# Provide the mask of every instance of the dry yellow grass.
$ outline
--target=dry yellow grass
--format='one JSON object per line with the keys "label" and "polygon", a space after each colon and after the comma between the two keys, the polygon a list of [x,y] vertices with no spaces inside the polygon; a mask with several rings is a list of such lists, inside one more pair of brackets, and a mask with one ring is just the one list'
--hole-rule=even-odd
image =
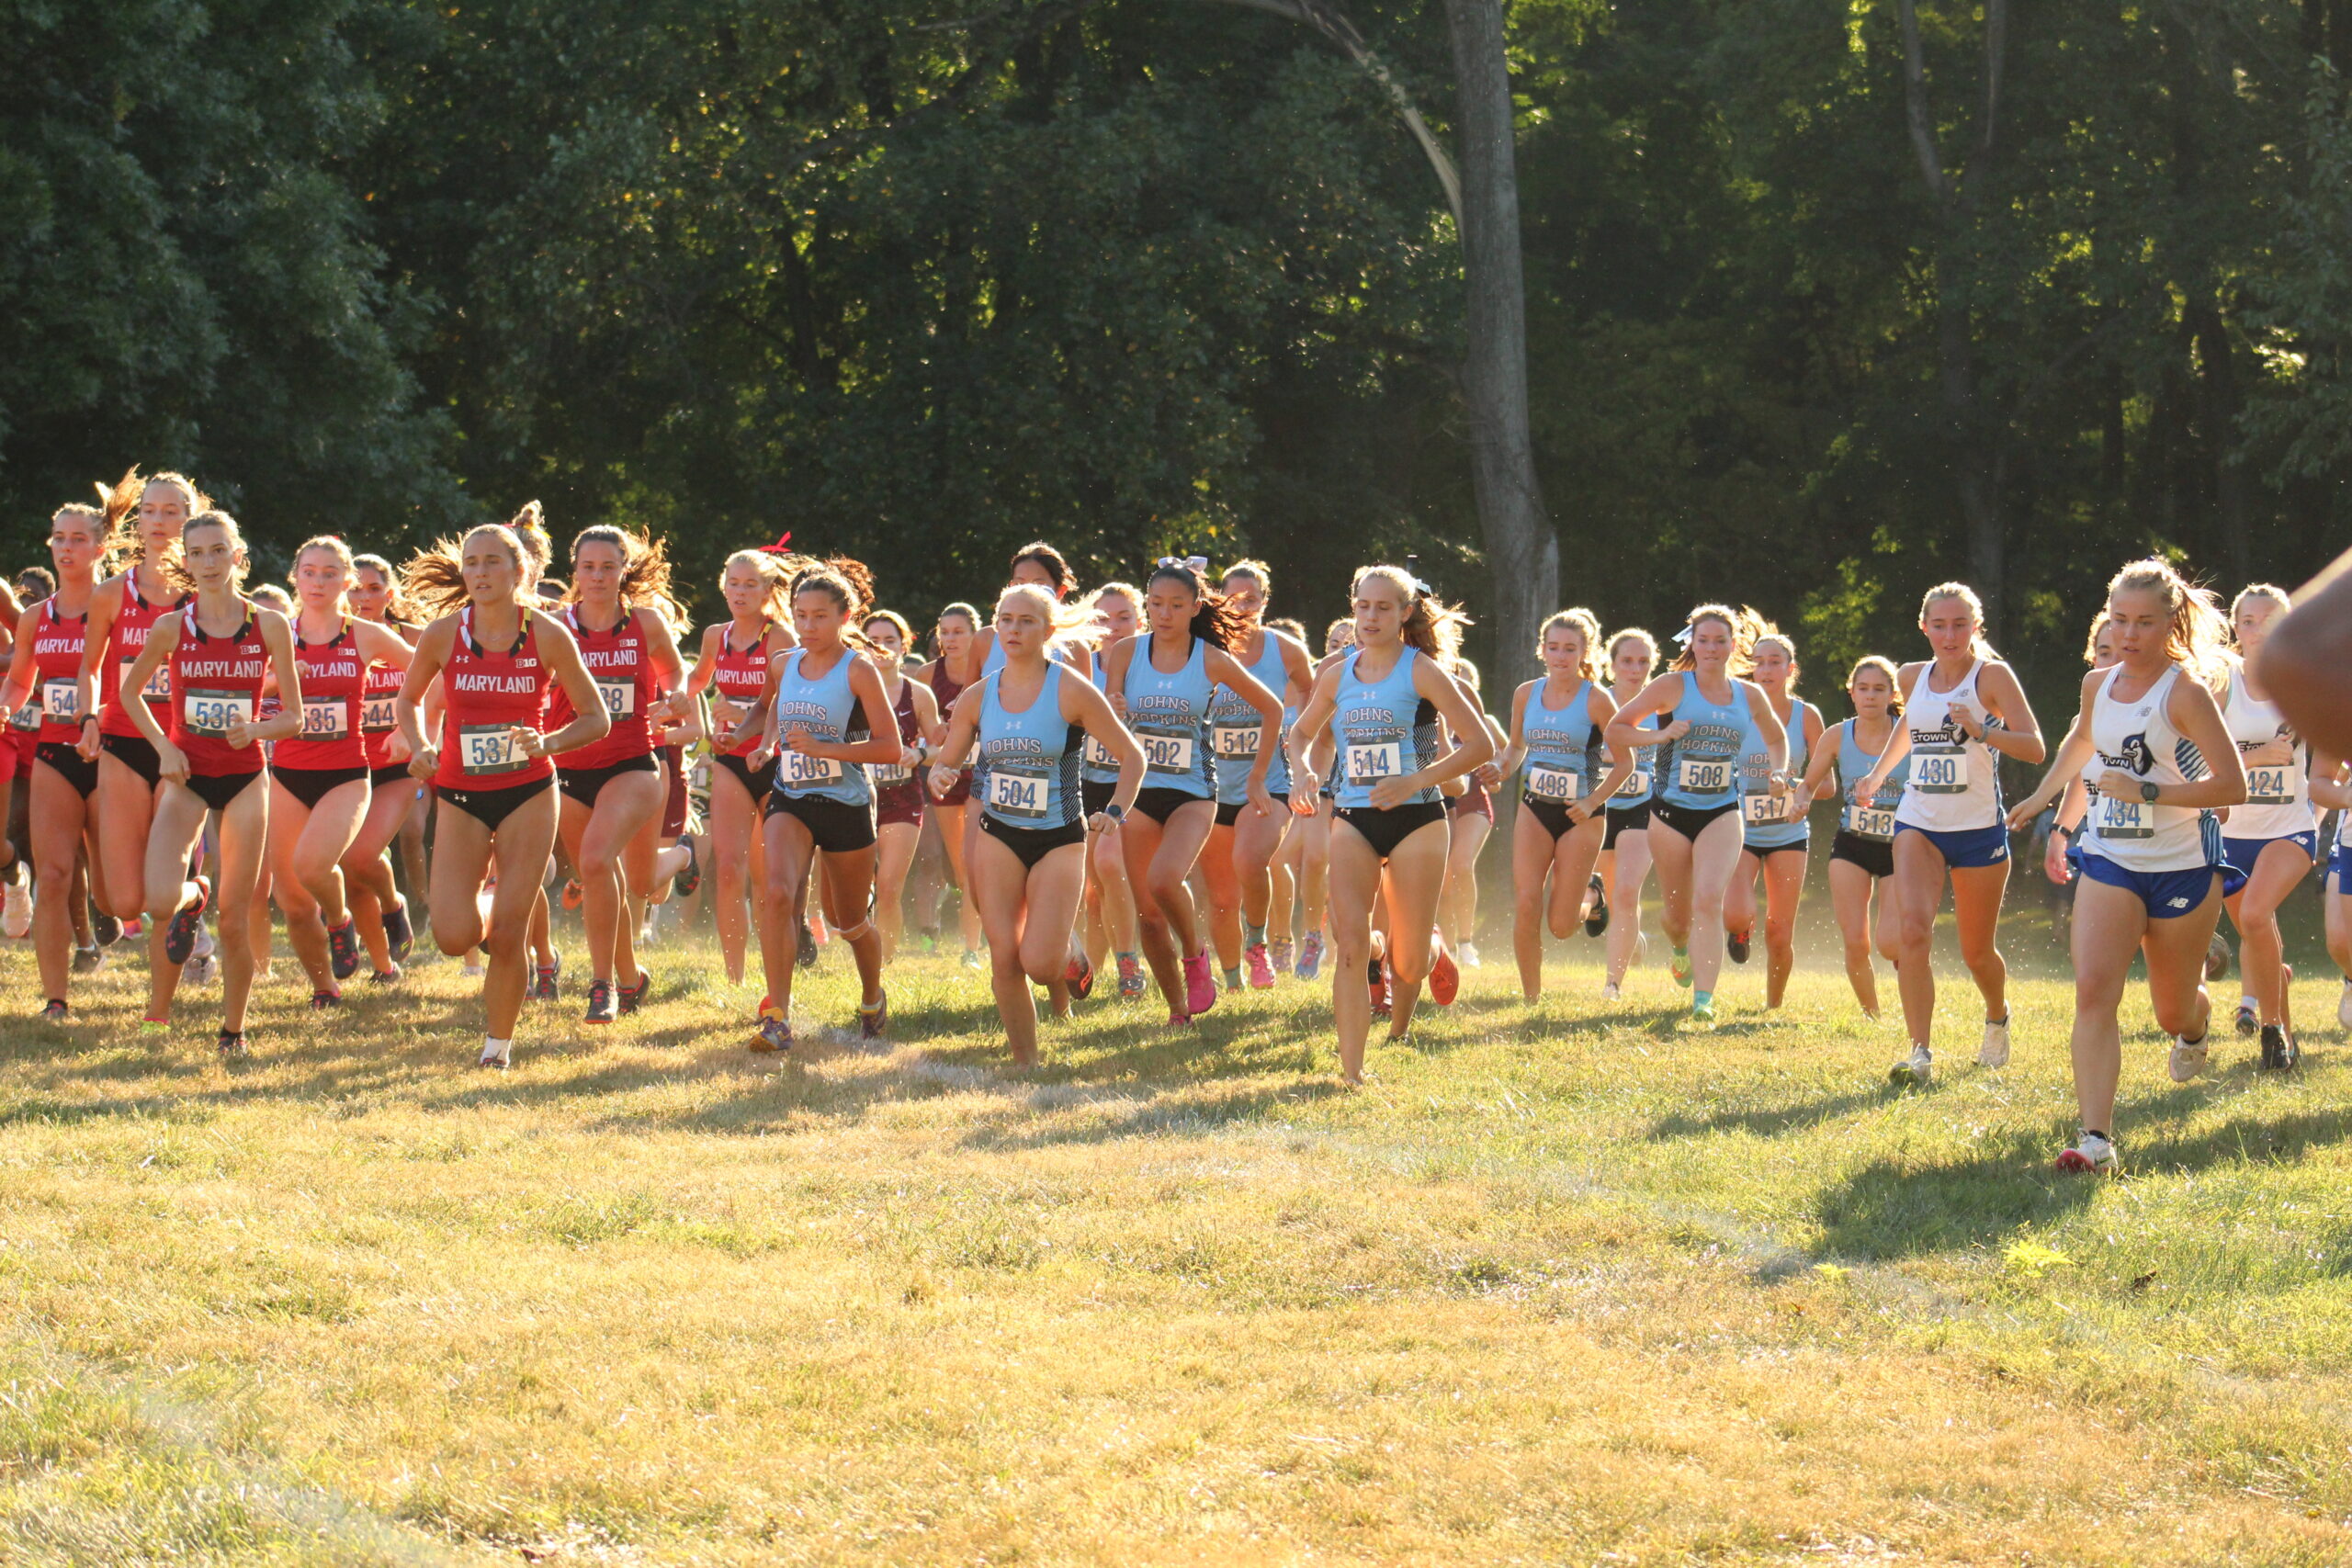
{"label": "dry yellow grass", "polygon": [[[511,1076],[473,1073],[471,1005],[449,964],[320,1024],[273,989],[246,1067],[213,1063],[198,997],[172,1039],[132,1035],[130,976],[98,987],[85,1023],[0,1029],[0,1558],[12,1562],[596,1562],[2335,1563],[2352,1558],[2345,1080],[2326,1040],[2293,1082],[2261,1081],[2242,1066],[2189,1090],[2165,1084],[2152,1040],[2126,1076],[2125,1179],[2067,1182],[2046,1168],[2069,1120],[2062,987],[2021,987],[2017,1066],[1900,1095],[1879,1085],[1896,1042],[1861,1022],[1836,976],[1802,975],[1785,1018],[1759,1020],[1739,973],[1721,1033],[1675,1035],[1661,973],[1604,1014],[1592,971],[1563,965],[1543,1009],[1522,1009],[1492,967],[1408,1050],[1374,1050],[1367,1092],[1336,1091],[1317,987],[1227,1002],[1188,1036],[1104,1001],[1047,1035],[1037,1078],[1000,1076],[979,976],[928,960],[894,974],[901,1046],[779,1066],[745,1055],[725,1021],[745,1012],[702,953],[668,953],[656,1007],[572,1049],[574,1005],[537,1013]],[[848,1019],[848,994],[831,964],[803,1000],[818,1018]],[[0,980],[21,995],[30,964],[9,952]]]}

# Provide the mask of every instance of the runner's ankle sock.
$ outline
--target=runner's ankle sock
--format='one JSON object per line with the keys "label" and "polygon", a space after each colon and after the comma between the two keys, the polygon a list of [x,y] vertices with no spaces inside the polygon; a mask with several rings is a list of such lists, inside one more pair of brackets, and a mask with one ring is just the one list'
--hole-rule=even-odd
{"label": "runner's ankle sock", "polygon": [[1261,923],[1251,923],[1245,920],[1245,947],[1254,945],[1262,945],[1266,940],[1266,927]]}
{"label": "runner's ankle sock", "polygon": [[1693,1010],[1712,1005],[1713,992],[1708,990],[1693,989]]}

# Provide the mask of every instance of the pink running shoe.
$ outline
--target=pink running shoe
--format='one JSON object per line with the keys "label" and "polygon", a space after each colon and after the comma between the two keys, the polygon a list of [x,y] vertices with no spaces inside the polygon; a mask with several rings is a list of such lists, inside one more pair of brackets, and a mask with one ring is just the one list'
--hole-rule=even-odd
{"label": "pink running shoe", "polygon": [[1275,983],[1273,967],[1266,943],[1260,942],[1251,945],[1247,949],[1245,956],[1248,971],[1248,984],[1251,989],[1272,988]]}
{"label": "pink running shoe", "polygon": [[1195,1016],[1210,1011],[1216,1000],[1218,989],[1208,953],[1204,951],[1199,954],[1184,959],[1182,967],[1186,981],[1186,1009],[1189,1015]]}

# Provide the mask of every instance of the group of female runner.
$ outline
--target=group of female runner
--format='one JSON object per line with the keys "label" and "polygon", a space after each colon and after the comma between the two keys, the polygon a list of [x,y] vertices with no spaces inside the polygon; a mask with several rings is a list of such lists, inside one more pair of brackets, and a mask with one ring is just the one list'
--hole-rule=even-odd
{"label": "group of female runner", "polygon": [[[546,887],[559,845],[582,910],[591,1024],[636,1010],[652,985],[635,951],[636,914],[683,863],[679,745],[707,740],[713,757],[707,843],[722,961],[740,983],[755,933],[766,987],[751,1049],[793,1049],[793,990],[813,908],[854,958],[863,1037],[888,1035],[885,969],[926,817],[962,888],[967,962],[986,964],[1015,1063],[1036,1060],[1035,987],[1062,1015],[1112,958],[1122,998],[1155,987],[1180,1025],[1232,988],[1319,974],[1328,934],[1340,1070],[1358,1083],[1374,1018],[1402,1038],[1422,987],[1449,1003],[1475,916],[1475,860],[1510,777],[1514,955],[1524,996],[1540,996],[1544,935],[1608,934],[1604,998],[1640,958],[1642,889],[1655,874],[1675,984],[1690,990],[1690,1026],[1712,1027],[1724,956],[1745,963],[1761,925],[1767,1007],[1785,994],[1815,799],[1838,801],[1827,876],[1856,999],[1878,1016],[1877,956],[1892,962],[1908,1046],[1895,1081],[1927,1084],[1936,1063],[1930,934],[1949,885],[1961,954],[1985,1005],[1978,1064],[2000,1067],[2011,1049],[1998,928],[2013,832],[2056,807],[2052,875],[2075,881],[2075,1072],[2083,1130],[2063,1166],[2112,1165],[2120,998],[2139,953],[2177,1081],[2207,1061],[2206,947],[2224,909],[2240,928],[2245,987],[2237,1020],[2272,1069],[2297,1060],[2276,911],[2318,858],[2316,810],[2352,806],[2345,760],[2308,754],[2265,696],[2253,662],[2287,594],[2251,586],[2228,612],[2160,559],[2126,566],[2096,621],[2080,708],[2040,789],[2005,810],[1997,759],[2040,764],[2050,750],[2017,675],[1985,646],[1977,596],[1948,582],[1922,598],[1923,660],[1859,660],[1838,721],[1801,696],[1795,641],[1748,610],[1701,604],[1671,644],[1565,609],[1540,628],[1542,671],[1490,718],[1459,643],[1464,618],[1405,568],[1365,567],[1317,657],[1296,622],[1272,622],[1269,570],[1172,558],[1089,594],[1050,545],[1025,546],[989,610],[956,603],[936,616],[928,663],[861,563],[764,547],[730,556],[718,583],[728,612],[685,656],[662,547],[610,525],[575,535],[560,594],[545,579],[555,550],[535,507],[390,566],[322,536],[296,549],[289,599],[248,591],[242,530],[181,475],[136,476],[53,517],[46,595],[18,611],[6,693],[28,786],[20,834],[0,841],[0,879],[28,847],[45,1017],[60,1020],[101,919],[144,923],[156,1028],[213,914],[224,985],[220,1050],[236,1056],[271,898],[322,1008],[365,963],[390,980],[413,940],[388,854],[430,786],[430,931],[444,953],[484,957],[484,1066],[507,1066],[524,1001],[556,991]],[[2352,952],[2340,847],[2328,930],[2340,961]]]}

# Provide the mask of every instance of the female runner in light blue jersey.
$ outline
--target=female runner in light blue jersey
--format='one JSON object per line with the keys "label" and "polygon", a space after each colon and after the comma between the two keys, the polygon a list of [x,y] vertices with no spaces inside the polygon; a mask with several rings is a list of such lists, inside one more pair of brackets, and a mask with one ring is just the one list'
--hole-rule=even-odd
{"label": "female runner in light blue jersey", "polygon": [[[1809,853],[1808,798],[1791,792],[1776,794],[1769,788],[1761,745],[1752,745],[1745,755],[1742,780],[1743,850],[1725,899],[1726,949],[1736,963],[1747,961],[1757,916],[1756,886],[1760,876],[1765,885],[1766,1006],[1775,1010],[1781,1004],[1793,965],[1794,928]],[[1793,694],[1800,671],[1792,638],[1761,621],[1754,645],[1752,678],[1783,724],[1788,754],[1785,772],[1792,777],[1801,775],[1814,751],[1819,749],[1825,726],[1820,710]]]}
{"label": "female runner in light blue jersey", "polygon": [[[1087,612],[1066,609],[1040,585],[1007,587],[999,601],[992,631],[1005,662],[957,698],[935,771],[944,788],[977,741],[987,782],[980,827],[969,863],[989,950],[992,987],[1015,1064],[1025,1068],[1036,1062],[1036,1018],[1028,986],[1045,987],[1056,1017],[1067,1017],[1071,998],[1091,989],[1091,962],[1069,952],[1069,935],[1082,897],[1088,838],[1108,830],[1126,816],[1145,777],[1145,752],[1095,686],[1049,652],[1058,634],[1089,625]],[[1116,759],[1117,781],[1099,811],[1086,811],[1080,774],[1087,738]]]}
{"label": "female runner in light blue jersey", "polygon": [[[1647,829],[1661,754],[1655,746],[1634,748],[1630,771],[1608,802],[1598,874],[1605,892],[1587,915],[1587,934],[1607,934],[1607,959],[1601,999],[1618,1001],[1623,976],[1646,951],[1641,926],[1643,889],[1652,869]],[[1628,698],[1645,687],[1657,668],[1659,651],[1655,638],[1645,628],[1626,627],[1611,637],[1607,644],[1611,701]],[[1658,716],[1652,715],[1639,734],[1649,739],[1657,735]]]}
{"label": "female runner in light blue jersey", "polygon": [[[1647,836],[1663,897],[1662,921],[1673,948],[1672,977],[1693,989],[1692,1024],[1702,1029],[1714,1026],[1713,994],[1723,955],[1724,898],[1742,851],[1739,769],[1742,756],[1754,743],[1766,754],[1765,784],[1775,791],[1786,789],[1786,731],[1760,688],[1742,676],[1750,667],[1752,624],[1742,613],[1716,604],[1694,608],[1684,634],[1685,645],[1671,669],[1619,708],[1605,734],[1613,759],[1644,745],[1664,745],[1656,761],[1662,780],[1651,809]],[[1645,733],[1644,720],[1661,715],[1663,727]]]}
{"label": "female runner in light blue jersey", "polygon": [[1896,813],[1894,860],[1901,947],[1896,976],[1912,1050],[1890,1075],[1899,1082],[1925,1085],[1931,1076],[1935,993],[1930,940],[1946,878],[1951,882],[1959,947],[1984,1001],[1985,1021],[1978,1060],[1986,1068],[2005,1066],[2010,1050],[2005,963],[1996,946],[1997,924],[2010,867],[2007,833],[2002,817],[1998,767],[2000,756],[2038,763],[2047,751],[2036,717],[2015,674],[1984,641],[1982,603],[1966,584],[1948,582],[1930,589],[1923,598],[1919,625],[1934,653],[1931,660],[1906,665],[1897,675],[1903,718],[1862,789],[1872,796],[1908,757],[1909,775]]}
{"label": "female runner in light blue jersey", "polygon": [[1599,682],[1600,627],[1591,611],[1572,608],[1553,614],[1541,628],[1538,652],[1547,673],[1520,685],[1512,696],[1507,747],[1498,767],[1506,775],[1525,767],[1513,830],[1514,952],[1524,999],[1533,1003],[1541,995],[1542,942],[1546,928],[1555,938],[1566,939],[1580,920],[1583,897],[1600,850],[1609,795],[1634,771],[1631,761],[1597,773],[1602,737],[1617,705]]}
{"label": "female runner in light blue jersey", "polygon": [[[1283,704],[1227,651],[1242,636],[1238,618],[1188,561],[1164,557],[1144,584],[1146,630],[1106,649],[1107,685],[1113,705],[1145,747],[1148,773],[1134,813],[1120,824],[1131,886],[1136,888],[1141,946],[1176,1025],[1209,1010],[1217,998],[1216,980],[1196,924],[1187,879],[1215,823],[1216,795],[1208,717],[1216,687],[1225,685],[1241,696],[1268,729],[1279,728]],[[1250,764],[1244,789],[1249,802],[1260,811],[1280,810],[1266,790],[1274,748],[1262,748]]]}
{"label": "female runner in light blue jersey", "polygon": [[1877,952],[1893,962],[1897,953],[1894,900],[1884,886],[1893,871],[1892,844],[1894,822],[1907,769],[1899,765],[1875,795],[1864,797],[1858,791],[1894,733],[1897,669],[1892,661],[1875,653],[1857,660],[1846,687],[1854,716],[1826,731],[1807,766],[1800,797],[1807,805],[1829,792],[1833,774],[1840,798],[1839,825],[1834,839],[1827,873],[1849,981],[1865,1013],[1875,1021],[1880,1014],[1872,955],[1874,932]]}
{"label": "female runner in light blue jersey", "polygon": [[[1230,990],[1245,964],[1250,988],[1272,988],[1274,966],[1268,951],[1267,928],[1272,892],[1272,865],[1291,827],[1290,771],[1282,754],[1287,727],[1280,720],[1269,725],[1238,693],[1220,685],[1214,696],[1209,716],[1211,746],[1217,785],[1216,822],[1199,861],[1210,893],[1211,934]],[[1220,588],[1240,624],[1230,653],[1264,686],[1283,698],[1287,713],[1313,679],[1311,662],[1304,643],[1266,626],[1262,618],[1271,594],[1271,571],[1261,561],[1243,560],[1227,569]],[[1280,809],[1261,813],[1247,799],[1250,768],[1262,750],[1272,751],[1266,775],[1268,795]]]}
{"label": "female runner in light blue jersey", "polygon": [[735,739],[756,733],[761,740],[747,761],[754,773],[776,761],[764,815],[767,919],[760,925],[770,1001],[752,1050],[779,1053],[791,1047],[790,1007],[798,933],[813,860],[823,856],[821,890],[828,924],[851,948],[861,980],[860,1023],[865,1039],[880,1039],[887,1028],[887,998],[881,983],[882,948],[870,908],[876,857],[875,795],[865,767],[897,762],[902,754],[897,721],[881,677],[851,640],[871,603],[871,574],[855,560],[839,558],[797,571],[790,592],[797,646],[774,658],[762,703],[738,729]]}
{"label": "female runner in light blue jersey", "polygon": [[[1334,940],[1334,1016],[1342,1077],[1360,1085],[1374,992],[1385,989],[1393,1007],[1392,1041],[1407,1034],[1421,982],[1430,972],[1437,903],[1444,880],[1449,838],[1440,786],[1491,760],[1496,747],[1478,710],[1443,667],[1457,648],[1464,619],[1403,568],[1375,565],[1359,571],[1353,588],[1355,648],[1321,669],[1291,733],[1295,807],[1312,800],[1320,783],[1313,770],[1314,748],[1327,730],[1332,735],[1335,810],[1330,836],[1329,910]],[[1385,964],[1373,942],[1373,907],[1385,891],[1390,919]],[[1439,754],[1440,721],[1460,738],[1458,747]]]}
{"label": "female runner in light blue jersey", "polygon": [[[1125,868],[1123,840],[1116,824],[1091,838],[1088,853],[1084,946],[1091,964],[1099,969],[1107,955],[1115,961],[1118,997],[1125,1002],[1141,998],[1146,987],[1138,946],[1136,900]],[[1099,587],[1089,600],[1094,633],[1101,647],[1134,635],[1141,622],[1141,591],[1121,581]],[[1080,786],[1090,818],[1111,799],[1119,773],[1116,755],[1090,737],[1081,766]],[[1094,663],[1093,685],[1103,691],[1108,669],[1098,658]]]}
{"label": "female runner in light blue jersey", "polygon": [[2118,1010],[2135,958],[2145,953],[2151,1005],[2158,1027],[2174,1038],[2168,1066],[2174,1082],[2188,1082],[2206,1066],[2211,1011],[2204,983],[2206,949],[2218,923],[2228,882],[2215,811],[2246,799],[2246,775],[2210,684],[2225,677],[2228,625],[2208,592],[2187,583],[2168,562],[2153,558],[2128,565],[2111,581],[2108,595],[2118,663],[2084,678],[2079,712],[2041,786],[2008,813],[2011,829],[2028,824],[2079,774],[2092,790],[2069,944],[2075,977],[2075,1013],[2070,1045],[2082,1129],[2076,1143],[2057,1156],[2061,1171],[2099,1171],[2114,1167],[2113,1117],[2122,1062]]}

